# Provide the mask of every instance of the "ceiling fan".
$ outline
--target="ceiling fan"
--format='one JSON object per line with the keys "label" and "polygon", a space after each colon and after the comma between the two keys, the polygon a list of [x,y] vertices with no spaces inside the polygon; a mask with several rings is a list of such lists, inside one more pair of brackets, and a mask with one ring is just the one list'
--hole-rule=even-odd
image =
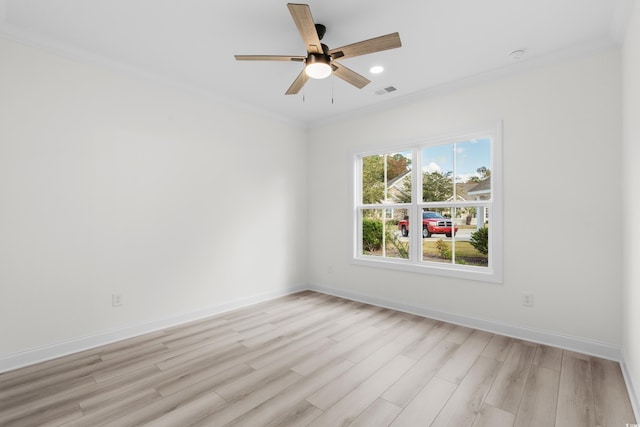
{"label": "ceiling fan", "polygon": [[327,29],[324,25],[314,23],[309,6],[305,4],[288,3],[288,8],[307,49],[307,56],[266,55],[235,55],[236,60],[287,61],[300,62],[305,63],[305,67],[286,92],[287,95],[298,94],[309,78],[321,79],[333,74],[360,89],[370,83],[368,79],[337,62],[336,59],[344,59],[377,52],[401,47],[400,37],[397,32],[351,44],[339,48],[329,49],[327,45],[320,43]]}

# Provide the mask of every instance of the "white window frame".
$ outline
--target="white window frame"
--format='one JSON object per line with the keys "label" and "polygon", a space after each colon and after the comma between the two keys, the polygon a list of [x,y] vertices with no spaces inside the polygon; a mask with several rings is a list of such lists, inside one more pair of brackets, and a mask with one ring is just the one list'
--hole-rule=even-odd
{"label": "white window frame", "polygon": [[[383,144],[363,150],[352,151],[351,173],[352,179],[351,194],[352,204],[351,219],[353,249],[351,262],[358,265],[488,282],[503,283],[503,265],[502,166],[502,121],[488,125],[479,126],[466,131],[451,132],[445,135],[421,139],[406,144]],[[367,156],[412,151],[412,167],[414,171],[422,171],[422,158],[421,151],[423,147],[449,144],[477,139],[491,137],[491,199],[487,201],[467,201],[435,202],[423,203],[422,198],[422,173],[412,173],[412,202],[407,204],[362,204],[362,159]],[[489,231],[489,265],[485,267],[422,261],[422,235],[421,230],[422,220],[410,221],[409,226],[410,250],[408,259],[375,256],[362,254],[362,209],[409,209],[410,218],[422,218],[422,212],[424,207],[477,207],[479,204],[488,208],[491,216]]]}

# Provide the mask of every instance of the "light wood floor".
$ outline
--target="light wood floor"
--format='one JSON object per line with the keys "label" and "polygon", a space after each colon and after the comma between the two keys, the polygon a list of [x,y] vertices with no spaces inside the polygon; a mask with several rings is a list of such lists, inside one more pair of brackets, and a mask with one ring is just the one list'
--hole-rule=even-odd
{"label": "light wood floor", "polygon": [[20,369],[0,375],[0,426],[141,426],[367,426],[445,426],[622,427],[635,421],[619,366],[614,362],[312,292],[303,292],[199,321]]}

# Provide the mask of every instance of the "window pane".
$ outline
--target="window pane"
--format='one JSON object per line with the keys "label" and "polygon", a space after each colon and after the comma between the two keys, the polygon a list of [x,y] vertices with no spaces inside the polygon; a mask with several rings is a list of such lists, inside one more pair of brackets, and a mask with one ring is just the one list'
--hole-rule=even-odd
{"label": "window pane", "polygon": [[488,221],[487,210],[485,207],[477,207],[477,216],[469,226],[462,226],[456,236],[456,252],[455,260],[456,264],[460,264],[483,267],[488,267],[489,263],[488,253],[489,245]]}
{"label": "window pane", "polygon": [[408,224],[409,221],[408,209],[396,209],[385,208],[381,209],[362,209],[362,253],[366,255],[390,258],[409,259],[409,251]]}
{"label": "window pane", "polygon": [[459,231],[459,227],[455,224],[452,218],[455,214],[455,208],[431,208],[427,209],[423,209],[422,215],[423,261],[437,262],[442,263],[451,263],[455,254],[456,244],[453,237]]}
{"label": "window pane", "polygon": [[392,153],[362,157],[362,204],[369,204],[398,203],[411,203],[411,151],[406,152]]}
{"label": "window pane", "polygon": [[453,196],[453,175],[454,171],[453,166],[453,144],[448,144],[439,146],[423,147],[422,152],[423,172],[422,170],[423,201],[428,202],[439,202],[451,200]]}
{"label": "window pane", "polygon": [[482,138],[474,140],[461,142],[455,144],[456,162],[456,182],[457,200],[487,200],[491,199],[491,138]]}

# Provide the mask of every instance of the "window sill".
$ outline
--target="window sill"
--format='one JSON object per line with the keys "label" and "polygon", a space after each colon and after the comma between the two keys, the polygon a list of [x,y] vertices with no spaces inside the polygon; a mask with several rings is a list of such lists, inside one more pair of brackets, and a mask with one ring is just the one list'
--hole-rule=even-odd
{"label": "window sill", "polygon": [[461,279],[502,284],[503,280],[502,275],[498,273],[495,269],[484,267],[476,267],[457,265],[453,268],[446,267],[443,263],[442,267],[436,263],[426,263],[416,264],[410,261],[406,261],[399,259],[381,259],[378,257],[360,256],[352,259],[351,263],[355,265],[393,270],[430,275],[434,275]]}

